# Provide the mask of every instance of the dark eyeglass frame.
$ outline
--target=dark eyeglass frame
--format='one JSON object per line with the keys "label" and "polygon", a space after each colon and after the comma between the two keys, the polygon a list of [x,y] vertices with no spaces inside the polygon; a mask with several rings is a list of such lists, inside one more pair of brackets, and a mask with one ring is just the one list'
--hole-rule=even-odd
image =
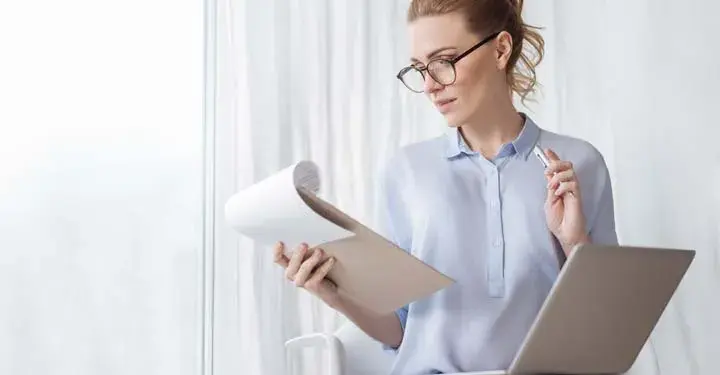
{"label": "dark eyeglass frame", "polygon": [[[464,52],[457,56],[451,59],[438,58],[432,59],[422,68],[418,68],[413,65],[408,66],[400,70],[396,76],[409,90],[418,93],[424,92],[424,90],[418,91],[413,89],[404,81],[403,76],[410,71],[415,70],[419,72],[423,77],[423,81],[426,79],[425,72],[429,74],[431,78],[439,84],[445,86],[451,85],[456,81],[457,75],[455,64],[475,50],[497,37],[502,32],[495,32],[474,45]],[[445,63],[451,67],[453,74],[453,78],[451,82],[447,83],[440,82],[429,69],[429,66],[437,61]]]}

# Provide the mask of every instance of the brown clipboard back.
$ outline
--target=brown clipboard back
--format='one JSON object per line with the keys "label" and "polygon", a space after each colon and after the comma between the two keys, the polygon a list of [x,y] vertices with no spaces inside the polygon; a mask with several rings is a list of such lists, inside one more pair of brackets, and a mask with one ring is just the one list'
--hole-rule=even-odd
{"label": "brown clipboard back", "polygon": [[327,255],[335,258],[336,262],[328,276],[338,287],[340,293],[345,297],[366,308],[381,314],[391,312],[412,302],[428,296],[452,284],[454,280],[428,265],[354,219],[324,200],[312,193],[298,188],[298,193],[310,208],[333,223],[356,234],[350,237],[317,245],[315,248],[321,248]]}

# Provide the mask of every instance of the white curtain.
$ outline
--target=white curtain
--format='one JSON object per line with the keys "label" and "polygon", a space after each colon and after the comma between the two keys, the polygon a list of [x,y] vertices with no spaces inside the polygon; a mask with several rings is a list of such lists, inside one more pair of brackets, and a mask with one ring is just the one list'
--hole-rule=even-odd
{"label": "white curtain", "polygon": [[92,375],[97,374],[199,374],[202,369],[203,156],[202,89],[203,20],[201,3],[158,0],[102,2],[66,1],[0,2],[0,206],[0,374]]}
{"label": "white curtain", "polygon": [[[323,194],[360,221],[369,222],[371,218],[373,176],[379,164],[399,143],[412,141],[442,131],[443,124],[426,120],[440,117],[431,111],[420,97],[413,97],[400,88],[393,77],[404,58],[403,31],[404,3],[383,1],[248,1],[220,0],[218,4],[217,99],[217,221],[222,224],[222,205],[232,193],[300,159],[311,159],[319,165],[323,175]],[[216,300],[215,367],[225,373],[284,374],[283,344],[285,340],[307,333],[336,330],[344,319],[302,290],[297,289],[284,279],[281,268],[272,263],[272,251],[245,240],[220,225],[217,237],[218,278]],[[307,373],[319,373],[318,356],[310,353],[304,367]]]}
{"label": "white curtain", "polygon": [[[406,91],[393,76],[408,59],[404,21],[408,1],[266,0],[218,0],[217,44],[216,163],[217,254],[215,368],[223,373],[282,374],[284,369],[283,341],[301,334],[336,329],[343,319],[283,279],[281,270],[272,263],[271,250],[242,239],[222,225],[221,207],[232,193],[301,158],[317,161],[324,175],[323,188],[333,202],[362,221],[372,220],[372,177],[383,160],[399,146],[441,133],[446,125],[423,97]],[[713,20],[720,6],[710,1],[639,0],[635,1],[526,1],[526,21],[545,27],[546,57],[538,72],[543,87],[537,103],[524,109],[544,128],[587,139],[600,149],[609,164],[614,185],[619,238],[623,244],[691,248],[698,250],[694,265],[632,370],[634,374],[715,374],[720,368],[720,351],[714,339],[720,336],[720,224],[716,212],[720,207],[720,153],[715,145],[720,132],[715,123],[713,101],[718,99],[720,53],[715,49]],[[308,373],[318,373],[318,356],[310,355],[304,366]]]}

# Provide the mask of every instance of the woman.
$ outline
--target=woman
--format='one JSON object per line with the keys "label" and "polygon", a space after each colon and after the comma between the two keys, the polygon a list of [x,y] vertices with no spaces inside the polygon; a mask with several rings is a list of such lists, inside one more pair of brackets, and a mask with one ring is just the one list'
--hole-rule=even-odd
{"label": "woman", "polygon": [[[284,244],[276,246],[276,262],[286,268],[286,277],[315,294],[389,349],[397,352],[393,374],[427,374],[507,369],[555,280],[563,260],[579,243],[616,243],[612,191],[605,161],[595,148],[587,142],[543,130],[512,105],[513,92],[524,100],[536,87],[534,68],[542,58],[543,38],[523,22],[521,15],[522,1],[500,0],[413,0],[409,8],[408,21],[412,53],[411,64],[397,75],[409,90],[426,94],[448,122],[449,134],[405,147],[388,164],[381,183],[379,212],[382,234],[404,249],[457,281],[452,286],[386,316],[377,316],[339,297],[333,284],[324,278],[333,265],[334,259],[323,260],[322,250],[308,256],[307,246],[300,246],[290,259],[283,255]],[[537,144],[544,150],[551,164],[545,169],[531,152]]]}

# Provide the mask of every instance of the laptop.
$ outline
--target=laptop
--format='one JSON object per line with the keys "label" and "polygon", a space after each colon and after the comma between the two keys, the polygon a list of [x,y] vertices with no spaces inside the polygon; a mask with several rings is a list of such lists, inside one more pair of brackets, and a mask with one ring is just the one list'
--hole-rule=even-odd
{"label": "laptop", "polygon": [[694,258],[695,251],[691,250],[595,245],[581,245],[571,253],[508,370],[464,373],[462,375],[603,374],[622,374],[630,369],[650,335]]}

